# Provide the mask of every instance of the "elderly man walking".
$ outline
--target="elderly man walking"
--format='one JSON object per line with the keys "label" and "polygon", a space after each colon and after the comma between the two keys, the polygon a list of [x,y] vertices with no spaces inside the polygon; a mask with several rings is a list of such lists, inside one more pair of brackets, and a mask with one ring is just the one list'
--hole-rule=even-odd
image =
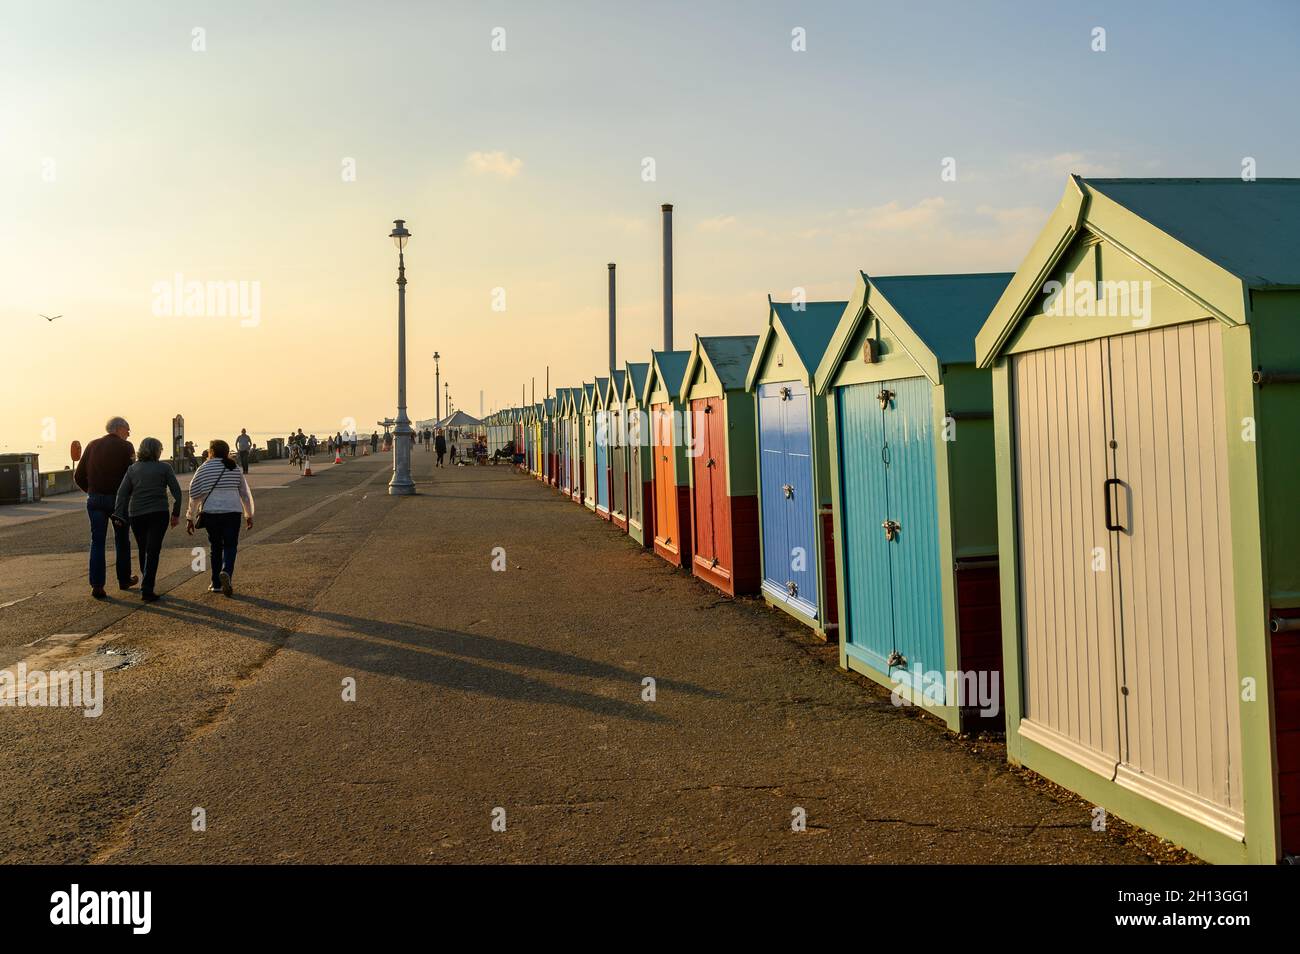
{"label": "elderly man walking", "polygon": [[[87,509],[91,530],[89,562],[89,580],[92,596],[97,599],[107,598],[104,588],[106,580],[106,538],[120,485],[134,458],[134,446],[129,442],[130,426],[123,417],[114,417],[107,422],[105,435],[89,442],[74,472],[74,481],[87,495]],[[116,573],[120,590],[128,590],[138,582],[138,577],[131,574],[131,544],[129,527],[113,525],[116,559]]]}

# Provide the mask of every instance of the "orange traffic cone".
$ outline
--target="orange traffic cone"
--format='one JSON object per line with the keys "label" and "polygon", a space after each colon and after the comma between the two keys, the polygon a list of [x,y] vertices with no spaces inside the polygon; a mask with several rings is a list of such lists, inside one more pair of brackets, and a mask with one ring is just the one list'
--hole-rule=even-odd
{"label": "orange traffic cone", "polygon": [[343,463],[340,450],[336,448],[336,454],[334,462],[335,464],[339,464]]}
{"label": "orange traffic cone", "polygon": [[304,464],[304,468],[303,477],[309,477],[313,476],[310,460],[311,459],[307,458]]}

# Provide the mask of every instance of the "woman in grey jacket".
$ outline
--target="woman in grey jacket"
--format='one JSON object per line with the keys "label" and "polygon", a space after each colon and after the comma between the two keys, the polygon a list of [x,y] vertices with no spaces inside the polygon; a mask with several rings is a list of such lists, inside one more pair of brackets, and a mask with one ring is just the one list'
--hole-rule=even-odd
{"label": "woman in grey jacket", "polygon": [[[138,547],[142,579],[141,592],[143,601],[152,602],[159,600],[155,585],[163,539],[168,528],[178,525],[182,498],[180,485],[171,466],[160,459],[164,447],[158,439],[150,437],[141,442],[137,452],[138,460],[127,471],[118,490],[114,522],[129,522]],[[168,491],[172,500],[169,515]]]}

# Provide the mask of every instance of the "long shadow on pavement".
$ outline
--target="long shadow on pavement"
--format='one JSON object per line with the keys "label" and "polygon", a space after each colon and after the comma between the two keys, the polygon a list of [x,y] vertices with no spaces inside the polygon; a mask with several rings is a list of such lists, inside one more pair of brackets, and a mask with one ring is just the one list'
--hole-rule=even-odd
{"label": "long shadow on pavement", "polygon": [[[251,620],[243,615],[173,596],[149,608],[151,612],[187,623],[210,623],[240,635],[278,644],[292,637],[294,651],[306,652],[340,666],[358,668],[377,674],[419,680],[434,685],[478,693],[512,701],[533,701],[566,706],[605,716],[657,724],[672,721],[645,706],[554,685],[533,678],[448,655],[470,656],[483,660],[543,669],[560,674],[628,680],[629,692],[639,693],[641,676],[613,666],[477,634],[368,619],[343,614],[305,610],[284,603],[248,597],[236,599],[264,608],[331,622],[356,632],[357,636],[335,636]],[[713,694],[694,686],[682,686],[686,691]]]}

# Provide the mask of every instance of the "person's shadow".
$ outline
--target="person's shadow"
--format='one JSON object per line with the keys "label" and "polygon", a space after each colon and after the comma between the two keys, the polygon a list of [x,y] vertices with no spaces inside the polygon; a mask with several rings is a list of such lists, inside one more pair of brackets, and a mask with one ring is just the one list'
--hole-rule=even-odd
{"label": "person's shadow", "polygon": [[[172,592],[165,601],[150,608],[153,613],[188,623],[212,624],[225,631],[279,645],[291,638],[293,651],[308,653],[342,667],[421,681],[439,687],[479,693],[506,700],[527,700],[579,709],[599,715],[652,723],[671,721],[645,704],[560,686],[501,667],[512,666],[560,675],[599,679],[627,685],[627,700],[639,699],[645,674],[564,652],[545,649],[481,633],[470,633],[303,608],[254,596],[236,596],[231,607],[184,599]],[[252,619],[238,610],[241,605],[303,618],[306,625],[293,629]],[[717,699],[721,694],[687,682],[658,680],[658,687]],[[330,625],[322,627],[311,625],[319,620]]]}

